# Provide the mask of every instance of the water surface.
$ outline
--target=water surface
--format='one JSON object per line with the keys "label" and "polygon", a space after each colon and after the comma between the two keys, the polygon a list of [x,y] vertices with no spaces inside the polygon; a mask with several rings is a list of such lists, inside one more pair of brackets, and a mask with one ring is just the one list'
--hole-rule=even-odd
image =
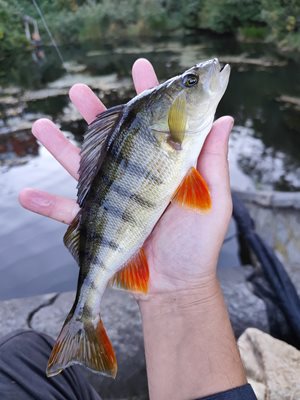
{"label": "water surface", "polygon": [[[230,162],[232,186],[244,190],[264,189],[289,190],[300,190],[300,158],[299,111],[293,103],[282,101],[283,95],[296,99],[300,99],[299,64],[295,61],[282,59],[271,46],[252,44],[239,44],[231,39],[202,36],[198,38],[187,38],[180,41],[168,40],[142,44],[102,45],[90,43],[60,48],[69,71],[65,71],[53,49],[45,48],[45,59],[39,65],[34,62],[30,52],[19,53],[1,60],[0,88],[0,217],[3,228],[0,233],[0,265],[2,276],[0,283],[0,298],[18,297],[52,291],[73,289],[76,283],[77,267],[61,242],[66,227],[58,223],[27,212],[18,206],[17,195],[21,188],[26,186],[37,187],[57,194],[75,197],[76,183],[39,144],[30,133],[31,123],[37,118],[46,116],[58,123],[69,138],[80,146],[85,125],[69,102],[67,94],[69,87],[75,82],[84,82],[91,86],[108,107],[128,101],[134,94],[130,77],[131,65],[137,57],[147,57],[155,65],[159,79],[164,80],[206,58],[216,56],[225,61],[230,57],[233,61],[230,83],[216,115],[232,114],[235,119],[235,127],[231,138],[229,158]],[[235,244],[228,242],[223,250],[220,263],[224,266],[238,263]],[[273,63],[273,66],[244,62],[244,58],[263,60]],[[233,57],[242,56],[242,62]]]}

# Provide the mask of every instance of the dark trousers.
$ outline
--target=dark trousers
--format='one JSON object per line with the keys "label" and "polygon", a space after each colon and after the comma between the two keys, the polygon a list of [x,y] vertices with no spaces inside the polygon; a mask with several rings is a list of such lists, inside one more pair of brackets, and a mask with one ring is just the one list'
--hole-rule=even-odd
{"label": "dark trousers", "polygon": [[60,374],[51,378],[47,378],[45,373],[48,360],[54,341],[49,336],[32,331],[23,331],[15,332],[5,337],[0,340],[0,400],[76,400],[101,400],[101,398],[87,381],[84,376],[83,369],[78,366],[73,366],[65,370]]}
{"label": "dark trousers", "polygon": [[[47,378],[45,373],[48,360],[54,341],[49,336],[32,331],[27,331],[21,330],[8,335],[0,340],[0,400],[101,400],[100,397],[89,383],[85,376],[84,369],[78,366],[73,366],[66,369],[60,374],[54,377]],[[256,400],[255,395],[250,385],[245,385],[237,388],[203,398],[201,400]]]}

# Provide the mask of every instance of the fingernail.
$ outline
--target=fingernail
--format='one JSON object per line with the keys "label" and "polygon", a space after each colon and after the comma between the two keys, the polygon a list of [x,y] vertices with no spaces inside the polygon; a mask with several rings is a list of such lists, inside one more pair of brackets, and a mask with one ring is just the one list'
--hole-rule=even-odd
{"label": "fingernail", "polygon": [[42,127],[44,123],[45,125],[45,118],[42,118],[35,121],[32,126],[32,131],[33,135],[37,137],[39,140],[42,135],[44,130]]}

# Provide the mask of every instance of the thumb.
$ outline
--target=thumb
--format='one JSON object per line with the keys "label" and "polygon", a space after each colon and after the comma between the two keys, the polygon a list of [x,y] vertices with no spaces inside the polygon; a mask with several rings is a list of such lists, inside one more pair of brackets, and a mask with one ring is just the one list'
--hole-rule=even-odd
{"label": "thumb", "polygon": [[215,121],[209,134],[207,137],[198,159],[198,163],[197,168],[208,184],[212,198],[222,199],[222,202],[231,198],[230,187],[227,153],[228,155],[228,145],[229,137],[234,121],[232,117],[228,116],[224,116]]}

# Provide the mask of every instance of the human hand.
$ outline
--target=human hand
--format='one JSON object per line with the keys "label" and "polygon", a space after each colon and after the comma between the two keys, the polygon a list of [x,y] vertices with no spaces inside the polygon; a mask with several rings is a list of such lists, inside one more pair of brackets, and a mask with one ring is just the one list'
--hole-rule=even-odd
{"label": "human hand", "polygon": [[[169,206],[145,244],[145,249],[150,269],[150,277],[149,294],[190,289],[195,287],[202,286],[215,279],[216,265],[221,246],[224,239],[230,218],[232,210],[227,161],[227,148],[228,138],[233,122],[232,117],[222,117],[215,122],[202,150],[197,167],[207,182],[211,193],[212,201],[212,208],[210,212],[205,214],[199,214],[174,204]],[[78,179],[78,173],[80,158],[80,150],[66,139],[61,132],[50,120],[40,119],[34,123],[32,131],[35,136],[70,174],[73,178]],[[34,189],[24,189],[20,194],[19,198],[22,206],[30,210],[68,224],[72,221],[79,209],[76,201],[47,193]],[[104,105],[86,85],[78,84],[72,87],[70,91],[70,99],[88,123],[92,122],[98,114],[105,110]],[[135,86],[137,93],[149,88],[156,86],[158,82],[152,66],[146,59],[140,59],[134,64],[132,72]]]}

